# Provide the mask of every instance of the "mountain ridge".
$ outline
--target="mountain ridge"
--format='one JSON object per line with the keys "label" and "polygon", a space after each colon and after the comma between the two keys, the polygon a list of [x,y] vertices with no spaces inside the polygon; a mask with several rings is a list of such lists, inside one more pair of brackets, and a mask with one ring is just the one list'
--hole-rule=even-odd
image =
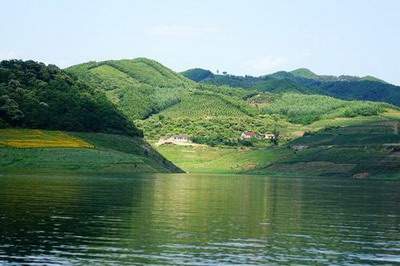
{"label": "mountain ridge", "polygon": [[[255,89],[259,91],[273,92],[286,91],[298,92],[308,94],[317,94],[330,96],[346,100],[365,100],[390,103],[395,105],[400,106],[400,87],[386,82],[373,76],[369,76],[361,77],[345,75],[336,76],[330,75],[318,75],[306,68],[301,68],[289,72],[285,71],[280,71],[270,74],[257,77],[249,76],[220,75],[212,73],[208,75],[203,79],[195,79],[201,83],[218,85],[220,86],[225,85],[250,89]],[[180,73],[188,78],[203,77],[200,73],[209,73],[204,69],[193,69],[189,70]]]}

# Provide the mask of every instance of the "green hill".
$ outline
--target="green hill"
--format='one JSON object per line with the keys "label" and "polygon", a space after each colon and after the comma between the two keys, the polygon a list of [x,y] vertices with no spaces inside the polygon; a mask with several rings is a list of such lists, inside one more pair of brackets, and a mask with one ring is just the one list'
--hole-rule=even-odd
{"label": "green hill", "polygon": [[141,136],[142,132],[135,127],[107,98],[103,93],[75,79],[62,70],[53,65],[46,65],[32,61],[11,60],[11,61],[0,61],[0,127],[20,127],[77,131],[101,132],[116,133]]}
{"label": "green hill", "polygon": [[306,68],[300,68],[289,72],[293,75],[297,77],[307,78],[311,79],[315,79],[319,76],[310,70]]}
{"label": "green hill", "polygon": [[[215,75],[208,71],[200,69],[188,70],[182,74],[197,80],[203,79],[213,79],[212,85],[208,83],[201,85],[180,75],[152,60],[141,58],[129,60],[115,60],[99,62],[91,62],[70,67],[67,71],[93,88],[103,90],[107,96],[130,120],[135,122],[144,132],[146,138],[153,140],[176,134],[186,134],[199,144],[239,146],[244,145],[269,145],[269,141],[243,141],[239,138],[243,131],[255,131],[261,134],[279,131],[283,138],[290,139],[297,124],[307,124],[325,118],[367,116],[376,115],[391,107],[380,104],[352,102],[346,102],[323,96],[303,95],[298,93],[308,93],[307,87],[300,86],[288,79],[281,79],[265,76],[258,85],[254,85],[257,78],[248,76],[235,78],[229,75]],[[230,79],[229,86],[217,86],[219,82],[223,83]],[[246,89],[230,87],[243,85],[251,88]],[[296,73],[305,72],[299,69]]]}
{"label": "green hill", "polygon": [[114,60],[99,62],[91,62],[70,67],[66,71],[89,85],[90,87],[100,89],[105,92],[108,98],[128,117],[132,120],[145,118],[166,108],[179,102],[182,95],[189,92],[195,83],[174,72],[158,63],[152,60],[141,58],[130,60]]}
{"label": "green hill", "polygon": [[[306,68],[302,68],[289,72],[281,71],[271,74],[258,77],[246,76],[224,75],[207,75],[202,78],[202,75],[197,75],[195,80],[206,84],[223,85],[253,89],[265,92],[298,92],[306,94],[316,94],[325,95],[347,100],[366,100],[371,101],[384,102],[400,106],[400,87],[388,83],[382,80],[372,76],[361,77],[345,75],[338,76],[330,75],[318,75]],[[194,76],[190,71],[181,73],[192,80]],[[202,74],[208,70],[201,70]]]}
{"label": "green hill", "polygon": [[[88,85],[87,81],[60,69],[53,65],[46,65],[32,61],[11,60],[0,62],[0,127],[5,129],[0,129],[0,170],[5,171],[19,172],[24,170],[30,172],[49,171],[108,172],[106,173],[125,171],[132,172],[179,172],[180,170],[160,155],[142,139],[143,134],[109,99],[105,91],[96,86]],[[166,77],[174,77],[173,73],[164,72],[161,68],[159,77],[152,77],[162,80]],[[40,129],[62,130],[64,132],[39,130]],[[95,71],[104,71],[105,65]],[[154,63],[154,68],[159,69],[158,65]],[[123,85],[123,81],[114,86]],[[148,73],[149,78],[154,74]],[[121,67],[125,66],[122,61]]]}
{"label": "green hill", "polygon": [[215,76],[214,75],[211,71],[199,68],[193,68],[195,69],[190,69],[183,72],[181,74],[186,77],[192,80],[197,82],[206,80],[207,79],[211,79]]}
{"label": "green hill", "polygon": [[[217,75],[203,69],[194,69],[178,74],[152,60],[140,59],[92,62],[71,67],[67,69],[69,73],[95,89],[103,91],[112,102],[143,131],[146,138],[155,144],[160,138],[182,134],[188,135],[196,145],[186,147],[171,145],[155,146],[161,153],[182,168],[191,172],[201,171],[269,173],[276,174],[280,172],[308,174],[315,170],[318,175],[333,174],[332,169],[344,166],[332,157],[322,162],[313,164],[306,160],[318,155],[321,147],[310,148],[308,157],[302,157],[303,161],[293,168],[296,160],[300,160],[299,153],[291,148],[292,144],[331,127],[376,122],[393,119],[386,117],[388,113],[394,114],[394,119],[398,118],[397,108],[388,104],[362,101],[346,101],[324,95],[314,84],[328,84],[329,76],[319,76],[305,69],[300,69],[293,72],[280,72],[259,78],[250,76],[238,77],[230,75]],[[349,151],[355,156],[351,167],[344,168],[343,172],[335,174],[352,175],[363,169],[363,160],[372,159],[373,148],[367,156],[362,156],[363,143],[355,149]],[[240,136],[245,131],[255,131],[261,136],[265,133],[273,133],[280,137],[277,146],[267,139],[257,138],[243,140]],[[337,82],[355,82],[359,83],[372,81],[356,80],[349,77],[340,77],[349,81],[334,81]],[[361,133],[347,137],[355,140]],[[382,141],[391,137],[381,134]]]}
{"label": "green hill", "polygon": [[[306,69],[300,69],[293,72],[279,72],[263,77],[216,75],[200,69],[195,69],[182,74],[202,81],[197,83],[149,59],[139,58],[130,60],[113,60],[80,64],[64,70],[30,61],[3,61],[0,69],[1,109],[1,126],[6,127],[17,127],[64,130],[62,132],[7,129],[0,132],[0,167],[9,171],[28,168],[37,171],[67,171],[111,173],[121,171],[152,172],[181,171],[159,154],[140,137],[143,132],[146,139],[153,143],[164,137],[182,134],[188,135],[194,143],[194,147],[179,147],[172,145],[162,145],[156,147],[160,152],[189,171],[245,172],[275,174],[280,173],[328,175],[332,174],[351,175],[367,172],[373,174],[388,173],[397,169],[397,157],[392,154],[397,147],[386,149],[390,142],[398,142],[397,134],[384,131],[377,135],[369,136],[371,128],[389,126],[400,117],[398,108],[389,104],[365,101],[347,101],[324,95],[322,88],[328,93],[331,88],[327,85],[334,83],[335,90],[344,83],[342,97],[352,99],[358,87],[354,85],[351,90],[347,90],[347,84],[358,84],[361,92],[365,83],[394,86],[386,83],[347,77],[319,76]],[[241,135],[246,131],[254,131],[257,137],[242,140]],[[347,164],[337,155],[345,151],[350,157]],[[375,164],[375,170],[367,167],[374,160],[381,162],[382,168]],[[272,134],[277,137],[272,141],[263,137]],[[306,147],[307,151],[297,150],[295,146]],[[353,127],[346,131],[337,127]],[[348,145],[357,146],[348,150]],[[76,133],[83,130],[89,133]]]}

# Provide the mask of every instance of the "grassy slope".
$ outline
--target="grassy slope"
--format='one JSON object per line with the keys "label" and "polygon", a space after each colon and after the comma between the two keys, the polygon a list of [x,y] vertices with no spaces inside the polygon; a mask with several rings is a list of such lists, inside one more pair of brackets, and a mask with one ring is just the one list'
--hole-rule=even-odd
{"label": "grassy slope", "polygon": [[[78,172],[114,173],[115,172],[176,172],[180,170],[173,165],[150,147],[144,140],[140,138],[98,133],[79,133],[46,131],[42,130],[14,129],[4,129],[0,131],[0,138],[2,145],[0,148],[0,167],[1,171],[8,172],[67,172],[71,171]],[[29,142],[29,146],[25,145]]]}
{"label": "grassy slope", "polygon": [[131,60],[114,60],[99,62],[91,62],[70,67],[66,71],[76,76],[88,84],[93,87],[99,88],[106,92],[109,99],[116,104],[119,109],[132,120],[145,118],[152,114],[160,111],[178,102],[181,96],[187,94],[195,84],[193,82],[176,73],[156,62],[145,58],[139,58]]}
{"label": "grassy slope", "polygon": [[210,147],[205,145],[197,146],[187,146],[163,145],[156,148],[160,153],[185,171],[192,173],[242,173],[247,172],[255,168],[262,168],[267,166],[273,162],[288,154],[284,149],[264,148],[260,149],[256,148],[238,148],[216,147]]}
{"label": "grassy slope", "polygon": [[355,124],[349,126],[324,129],[317,132],[292,141],[288,146],[299,145],[303,145],[308,148],[295,152],[289,158],[280,161],[269,167],[252,171],[255,173],[270,173],[279,172],[283,174],[295,174],[302,173],[306,175],[341,175],[346,176],[363,173],[367,173],[372,176],[390,176],[398,172],[400,165],[400,158],[397,154],[397,149],[396,145],[390,146],[391,144],[400,142],[400,135],[394,133],[394,121],[381,117],[372,122]]}
{"label": "grassy slope", "polygon": [[[391,112],[380,116],[369,117],[330,119],[319,121],[308,126],[307,129],[312,133],[281,146],[258,149],[240,149],[202,146],[190,147],[167,145],[163,145],[157,148],[164,156],[186,171],[191,172],[245,173],[262,174],[282,176],[328,176],[332,175],[349,176],[361,173],[368,173],[370,177],[400,177],[397,173],[400,167],[400,156],[395,148],[384,146],[387,144],[400,142],[400,135],[394,133],[394,123],[400,120],[400,113]],[[291,147],[295,145],[304,145],[308,147],[301,151],[296,151]]]}
{"label": "grassy slope", "polygon": [[93,145],[81,139],[72,136],[60,131],[50,131],[26,129],[0,129],[0,147],[15,148],[93,148]]}

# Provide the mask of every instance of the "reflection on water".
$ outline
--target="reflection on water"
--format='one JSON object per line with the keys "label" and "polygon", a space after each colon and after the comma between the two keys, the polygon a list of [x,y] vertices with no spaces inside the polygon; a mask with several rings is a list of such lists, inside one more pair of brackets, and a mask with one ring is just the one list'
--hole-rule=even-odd
{"label": "reflection on water", "polygon": [[124,177],[30,176],[0,176],[0,263],[93,264],[132,264],[136,263],[169,264],[266,264],[387,264],[400,263],[400,183],[367,180],[270,178],[257,176],[215,176],[178,174],[174,175],[130,176]]}

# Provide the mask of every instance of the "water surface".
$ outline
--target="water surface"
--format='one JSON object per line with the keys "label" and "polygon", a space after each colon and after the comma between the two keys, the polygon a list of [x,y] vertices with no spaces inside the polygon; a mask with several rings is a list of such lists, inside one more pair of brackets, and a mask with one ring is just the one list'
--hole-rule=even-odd
{"label": "water surface", "polygon": [[331,265],[361,264],[388,265],[400,263],[400,182],[386,181],[305,178],[299,179],[252,176],[178,175],[116,176],[0,176],[0,264],[14,263],[33,264],[107,264],[126,265],[147,263],[156,264],[199,264],[292,264]]}

